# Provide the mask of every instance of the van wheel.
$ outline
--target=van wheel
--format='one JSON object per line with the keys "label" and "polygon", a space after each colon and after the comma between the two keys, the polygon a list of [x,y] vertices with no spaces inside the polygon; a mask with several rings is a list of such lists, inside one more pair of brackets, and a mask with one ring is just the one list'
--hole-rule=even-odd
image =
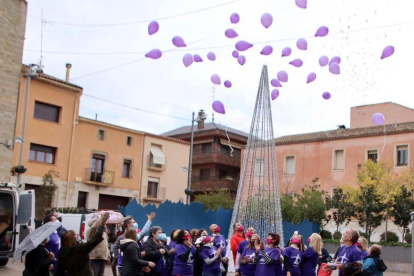
{"label": "van wheel", "polygon": [[0,259],[0,266],[5,266],[8,262],[9,259],[7,258],[5,259]]}

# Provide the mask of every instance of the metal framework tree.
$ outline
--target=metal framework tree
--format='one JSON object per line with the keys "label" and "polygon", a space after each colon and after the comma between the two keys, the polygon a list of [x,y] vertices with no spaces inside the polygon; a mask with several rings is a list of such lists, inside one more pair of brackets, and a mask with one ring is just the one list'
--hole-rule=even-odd
{"label": "metal framework tree", "polygon": [[247,145],[243,161],[243,165],[236,199],[229,232],[229,238],[234,234],[233,226],[235,222],[239,222],[243,224],[245,228],[250,226],[254,228],[263,240],[269,232],[277,232],[281,237],[281,244],[283,244],[283,230],[277,169],[275,145],[273,129],[268,73],[266,64],[262,69],[261,77]]}

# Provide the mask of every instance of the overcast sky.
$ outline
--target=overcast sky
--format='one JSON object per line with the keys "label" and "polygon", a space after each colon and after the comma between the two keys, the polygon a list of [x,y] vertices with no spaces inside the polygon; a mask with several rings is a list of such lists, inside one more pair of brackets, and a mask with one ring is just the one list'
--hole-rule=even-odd
{"label": "overcast sky", "polygon": [[[275,137],[285,135],[334,129],[342,123],[349,127],[350,107],[355,106],[390,101],[414,108],[413,84],[414,42],[413,0],[308,0],[307,10],[297,8],[293,0],[196,0],[155,0],[151,1],[133,0],[112,1],[106,0],[29,0],[23,62],[27,64],[39,62],[41,41],[41,12],[46,22],[43,27],[43,62],[45,73],[64,79],[66,63],[72,63],[71,82],[84,87],[79,115],[100,120],[130,128],[159,134],[190,123],[192,112],[204,108],[208,115],[207,123],[211,121],[213,94],[210,78],[213,73],[220,74],[222,81],[229,79],[234,85],[229,90],[222,85],[215,88],[214,99],[222,101],[226,109],[226,115],[215,114],[215,122],[248,132],[255,103],[262,65],[268,64],[269,79],[275,78],[279,70],[286,70],[290,81],[281,88],[279,98],[272,102],[272,108]],[[240,40],[250,41],[255,46],[243,53],[248,61],[243,67],[231,56],[235,43]],[[320,67],[318,61],[321,55],[341,57],[341,75],[332,75],[326,67]],[[182,58],[185,53],[202,55],[204,62],[184,67]],[[171,118],[122,107],[86,95],[100,98],[136,108],[185,119]],[[159,60],[145,59],[144,54],[155,47],[165,51]],[[267,30],[259,23],[262,13],[273,14],[273,25]],[[160,31],[150,37],[147,32],[148,22],[159,18]],[[383,48],[389,45],[395,46],[394,56],[380,61]],[[183,37],[188,46],[184,48],[175,48],[170,40],[177,35]],[[296,48],[296,40],[304,36],[308,42],[308,50],[302,52]],[[314,38],[318,26],[327,26],[330,34],[323,38]],[[224,30],[234,28],[240,36],[231,40],[225,37]],[[275,51],[269,56],[260,55],[261,48],[270,44]],[[305,64],[300,68],[295,68],[288,62],[299,57]],[[238,24],[231,24],[229,18],[234,11],[242,18]],[[281,58],[281,51],[286,46],[292,47],[292,56]],[[314,83],[306,84],[307,75],[311,72],[318,74]],[[205,55],[212,50],[217,56],[216,62],[209,61]],[[333,97],[325,101],[321,94],[328,90]]]}

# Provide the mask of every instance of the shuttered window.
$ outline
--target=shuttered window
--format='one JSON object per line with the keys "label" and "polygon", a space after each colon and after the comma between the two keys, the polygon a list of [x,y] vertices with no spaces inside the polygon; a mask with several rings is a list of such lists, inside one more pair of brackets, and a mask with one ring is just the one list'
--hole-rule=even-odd
{"label": "shuttered window", "polygon": [[131,178],[131,162],[132,164],[131,160],[124,160],[123,165],[123,177],[127,178]]}
{"label": "shuttered window", "polygon": [[294,175],[295,173],[295,156],[286,156],[285,159],[285,167],[284,174],[287,175]]}
{"label": "shuttered window", "polygon": [[265,164],[263,159],[256,159],[255,164],[255,176],[262,176],[264,175],[264,171],[265,167],[264,169]]}
{"label": "shuttered window", "polygon": [[36,118],[45,120],[53,122],[59,122],[59,119],[60,107],[40,102],[36,101],[35,104],[34,117]]}
{"label": "shuttered window", "polygon": [[340,149],[342,150],[334,150],[333,163],[333,170],[344,170],[345,164],[345,157],[344,150]]}
{"label": "shuttered window", "polygon": [[397,146],[397,166],[407,166],[408,164],[408,145],[400,145],[402,146]]}
{"label": "shuttered window", "polygon": [[158,178],[154,178],[150,177],[148,180],[147,195],[147,197],[152,198],[157,198],[158,196],[158,188],[159,180]]}

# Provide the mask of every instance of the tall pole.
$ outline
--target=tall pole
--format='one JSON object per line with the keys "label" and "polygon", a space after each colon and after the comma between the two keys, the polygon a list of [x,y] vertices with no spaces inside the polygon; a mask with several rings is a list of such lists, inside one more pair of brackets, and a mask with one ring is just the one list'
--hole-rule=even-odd
{"label": "tall pole", "polygon": [[411,218],[412,224],[411,229],[412,227],[411,231],[412,237],[411,245],[412,249],[412,275],[414,275],[414,212],[411,212]]}
{"label": "tall pole", "polygon": [[[31,77],[33,77],[33,69],[30,65],[28,68],[27,75],[26,95],[25,99],[25,103],[23,119],[23,126],[21,140],[20,155],[19,166],[23,165],[24,145],[25,141],[26,125],[27,112],[29,99],[30,85]],[[18,173],[17,180],[18,187],[22,184],[21,181],[21,173]]]}
{"label": "tall pole", "polygon": [[[189,160],[188,177],[188,185],[187,190],[189,191],[191,190],[191,186],[192,168],[192,162],[193,146],[193,142],[194,130],[193,132],[194,127],[194,123],[195,119],[194,118],[195,114],[193,111],[192,116],[192,120],[191,133],[190,152]],[[191,196],[192,195],[188,194],[186,203],[189,204],[190,204]]]}

